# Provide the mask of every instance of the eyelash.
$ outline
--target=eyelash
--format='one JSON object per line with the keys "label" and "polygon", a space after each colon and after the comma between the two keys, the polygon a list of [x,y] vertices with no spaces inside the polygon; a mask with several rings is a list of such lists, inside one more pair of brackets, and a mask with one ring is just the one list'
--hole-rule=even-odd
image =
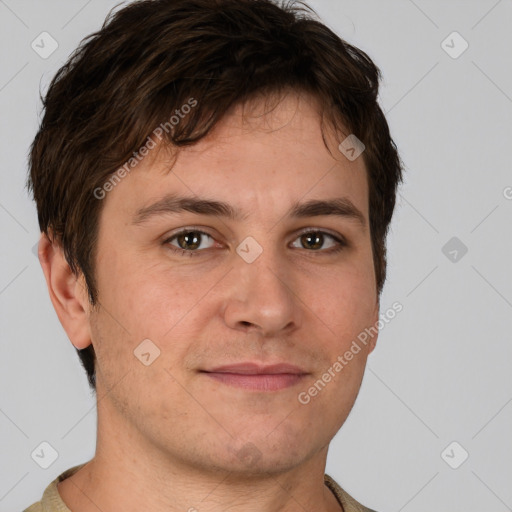
{"label": "eyelash", "polygon": [[[182,234],[193,233],[199,233],[207,236],[215,240],[210,234],[200,229],[190,227],[181,230],[170,237],[163,241],[163,244],[168,246],[171,251],[181,256],[187,256],[191,257],[200,255],[205,250],[185,250],[171,245],[170,242]],[[344,238],[319,229],[307,229],[297,234],[297,238],[307,234],[319,234],[326,235],[331,238],[337,243],[336,247],[326,250],[310,250],[307,252],[317,252],[321,254],[334,254],[339,252],[348,247],[348,244]]]}

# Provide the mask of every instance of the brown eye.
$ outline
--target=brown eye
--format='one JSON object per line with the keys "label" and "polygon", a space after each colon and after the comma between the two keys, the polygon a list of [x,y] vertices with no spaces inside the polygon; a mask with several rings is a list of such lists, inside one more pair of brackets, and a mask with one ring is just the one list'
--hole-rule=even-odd
{"label": "brown eye", "polygon": [[169,244],[172,250],[184,254],[186,253],[191,256],[195,253],[202,252],[197,249],[206,249],[211,247],[212,245],[204,247],[204,243],[208,238],[213,242],[213,238],[208,234],[202,231],[187,229],[189,230],[184,230],[176,234],[164,241],[164,244]]}
{"label": "brown eye", "polygon": [[[310,230],[300,234],[297,240],[300,240],[300,247],[294,246],[300,248],[308,249],[312,251],[319,251],[324,248],[326,253],[339,251],[347,245],[344,240],[328,233],[317,230]],[[331,240],[330,246],[325,247],[326,240]]]}
{"label": "brown eye", "polygon": [[304,234],[300,237],[303,247],[313,249],[319,249],[322,247],[324,239],[323,234],[319,233],[314,233],[313,232]]}
{"label": "brown eye", "polygon": [[180,248],[185,249],[197,249],[200,245],[202,235],[197,235],[196,232],[187,232],[189,233],[184,233],[177,235],[176,239]]}

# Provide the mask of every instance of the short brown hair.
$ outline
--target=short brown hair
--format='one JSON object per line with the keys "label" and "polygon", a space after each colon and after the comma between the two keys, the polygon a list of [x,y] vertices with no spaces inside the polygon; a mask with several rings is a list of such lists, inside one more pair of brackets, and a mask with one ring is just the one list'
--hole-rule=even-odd
{"label": "short brown hair", "polygon": [[[83,272],[91,304],[95,305],[98,300],[94,269],[98,224],[102,203],[94,192],[142,147],[156,127],[168,121],[172,114],[193,97],[198,103],[180,122],[165,132],[163,140],[173,147],[192,145],[209,133],[230,108],[256,96],[277,93],[289,88],[313,94],[333,127],[344,126],[365,144],[364,158],[369,188],[369,217],[377,290],[380,297],[386,274],[386,238],[395,204],[397,186],[402,179],[402,165],[383,113],[377,102],[380,71],[364,52],[345,42],[317,19],[316,13],[303,2],[262,0],[143,0],[134,2],[116,12],[110,12],[101,29],[85,38],[52,80],[43,102],[44,116],[31,148],[27,186],[36,201],[40,230],[62,247],[68,263],[76,276]],[[95,353],[92,345],[78,352],[91,386],[95,390]]]}

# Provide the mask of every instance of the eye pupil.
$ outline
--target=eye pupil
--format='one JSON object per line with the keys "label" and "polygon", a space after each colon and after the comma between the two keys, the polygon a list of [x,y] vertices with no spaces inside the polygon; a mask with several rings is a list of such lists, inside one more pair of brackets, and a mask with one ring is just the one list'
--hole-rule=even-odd
{"label": "eye pupil", "polygon": [[[323,239],[323,235],[319,234],[307,233],[303,235],[302,234],[301,240],[304,245],[309,246],[309,248],[317,249],[321,248]],[[311,239],[314,242],[310,243]],[[303,243],[306,242],[305,244]]]}
{"label": "eye pupil", "polygon": [[200,246],[200,241],[201,235],[194,235],[195,232],[188,232],[178,235],[177,239],[179,246],[183,249],[194,249]]}

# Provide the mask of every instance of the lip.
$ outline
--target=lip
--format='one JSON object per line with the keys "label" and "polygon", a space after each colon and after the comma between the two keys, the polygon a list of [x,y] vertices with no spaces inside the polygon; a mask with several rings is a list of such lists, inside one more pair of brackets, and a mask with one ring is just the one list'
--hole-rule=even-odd
{"label": "lip", "polygon": [[280,363],[268,365],[262,365],[257,363],[246,362],[216,367],[205,371],[213,373],[231,373],[253,375],[257,375],[266,374],[270,375],[281,374],[304,374],[308,373],[296,366],[286,363]]}
{"label": "lip", "polygon": [[208,377],[229,386],[255,391],[278,391],[295,385],[302,381],[308,373],[296,366],[285,363],[281,363],[269,365],[263,365],[247,362],[217,367],[207,370],[201,370]]}

